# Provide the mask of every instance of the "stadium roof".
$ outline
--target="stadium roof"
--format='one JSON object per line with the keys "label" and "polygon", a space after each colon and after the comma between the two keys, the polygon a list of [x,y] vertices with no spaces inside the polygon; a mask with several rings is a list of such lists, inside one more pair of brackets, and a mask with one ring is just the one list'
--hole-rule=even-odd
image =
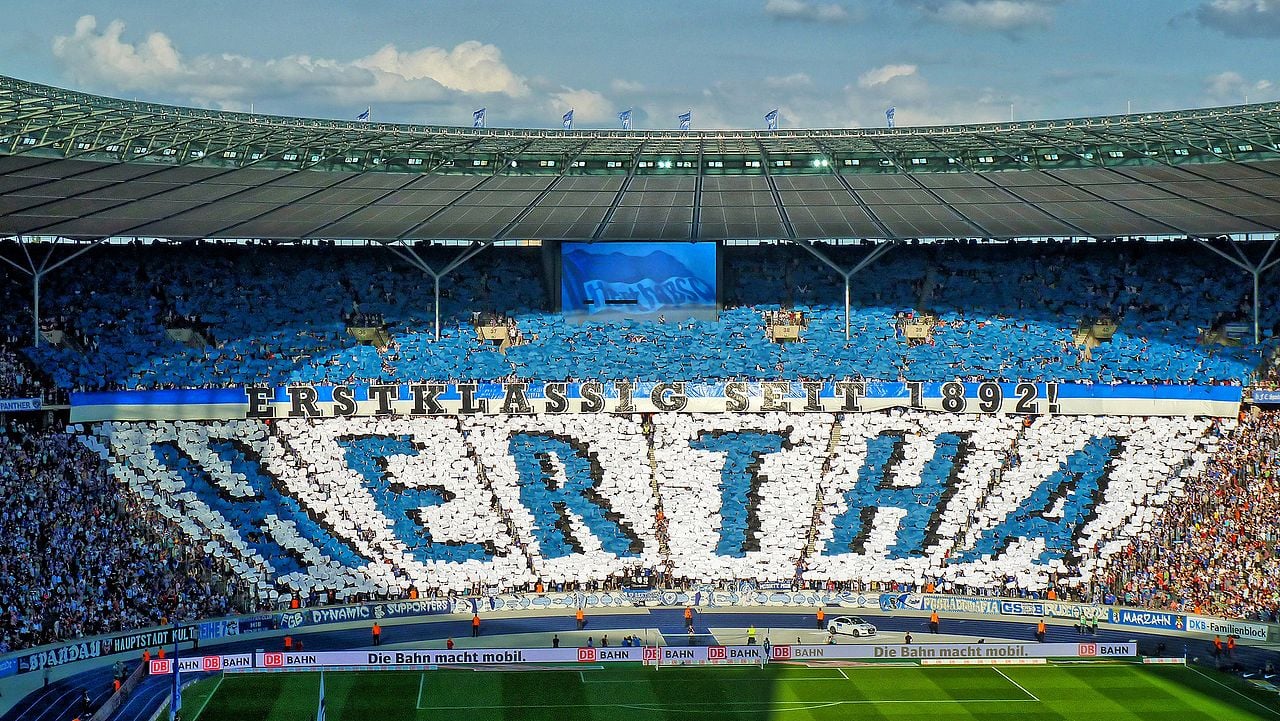
{"label": "stadium roof", "polygon": [[918,128],[748,131],[481,129],[320,120],[211,111],[106,98],[0,77],[0,236],[53,235],[77,238],[111,237],[421,240],[833,239],[1205,236],[1280,231],[1280,104],[1064,120]]}

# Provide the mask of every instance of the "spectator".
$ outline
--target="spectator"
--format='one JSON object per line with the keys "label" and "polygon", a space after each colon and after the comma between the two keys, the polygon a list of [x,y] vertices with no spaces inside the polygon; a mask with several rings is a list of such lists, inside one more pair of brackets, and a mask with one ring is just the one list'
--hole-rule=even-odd
{"label": "spectator", "polygon": [[1166,505],[1164,515],[1155,522],[1149,539],[1134,541],[1114,569],[1124,604],[1183,610],[1198,613],[1271,622],[1280,621],[1280,592],[1274,580],[1280,576],[1280,556],[1275,549],[1275,526],[1280,511],[1280,412],[1268,411],[1255,416],[1246,414],[1235,431],[1222,439],[1217,452],[1200,475],[1188,483],[1182,498]]}

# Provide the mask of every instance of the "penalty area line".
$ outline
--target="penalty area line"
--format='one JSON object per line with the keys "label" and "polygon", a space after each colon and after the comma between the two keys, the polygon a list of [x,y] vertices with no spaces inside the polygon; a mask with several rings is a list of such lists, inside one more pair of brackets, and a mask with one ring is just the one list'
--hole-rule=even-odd
{"label": "penalty area line", "polygon": [[192,721],[198,719],[208,705],[211,700],[217,692],[226,674],[220,674],[218,677],[212,690],[192,717]]}
{"label": "penalty area line", "polygon": [[1192,666],[1188,665],[1187,668],[1240,697],[1253,703],[1266,710],[1274,715],[1280,716],[1280,712],[1269,706],[1235,689]]}
{"label": "penalty area line", "polygon": [[1031,698],[1029,699],[1040,703],[1040,699],[1030,692],[1020,684],[1008,676],[997,666],[990,666],[994,671],[1006,680],[1012,684],[1025,694]]}
{"label": "penalty area line", "polygon": [[444,711],[471,710],[493,710],[601,708],[628,708],[646,710],[705,712],[689,707],[753,706],[763,708],[779,707],[785,710],[801,707],[880,704],[961,705],[976,703],[1033,703],[1033,699],[1000,699],[900,699],[880,700],[872,699],[824,701],[739,701],[691,702],[675,704],[642,703],[636,704],[612,703],[570,704],[521,704],[497,705],[433,706],[429,710]]}
{"label": "penalty area line", "polygon": [[425,680],[425,672],[420,672],[420,682],[415,706],[415,710],[423,710],[422,701],[422,696]]}

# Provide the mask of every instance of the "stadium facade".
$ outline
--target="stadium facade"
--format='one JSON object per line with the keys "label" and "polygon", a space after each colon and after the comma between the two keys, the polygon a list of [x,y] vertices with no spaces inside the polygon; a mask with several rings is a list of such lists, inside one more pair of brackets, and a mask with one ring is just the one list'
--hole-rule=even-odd
{"label": "stadium facade", "polygon": [[377,124],[228,113],[116,100],[0,77],[1,235],[136,236],[175,238],[367,239],[383,241],[449,239],[487,241],[521,239],[606,240],[834,239],[1203,237],[1280,231],[1280,104],[1064,120],[919,128],[750,131],[657,131],[481,129]]}
{"label": "stadium facade", "polygon": [[[0,576],[14,610],[1,625],[0,671],[35,689],[34,672],[74,673],[163,643],[252,641],[449,613],[479,623],[480,615],[659,606],[806,610],[817,605],[879,615],[896,631],[927,613],[963,614],[1005,634],[1034,616],[1096,629],[1163,650],[1162,633],[1203,642],[1222,627],[1257,642],[1280,637],[1274,556],[1261,552],[1273,527],[1276,413],[1249,406],[1242,387],[1274,345],[1260,344],[1261,278],[1280,261],[1280,104],[1059,121],[877,130],[651,132],[448,128],[258,116],[114,100],[0,77],[0,240],[1,271],[32,283],[33,347],[0,348],[0,361],[70,391],[70,412],[36,430],[41,398],[14,400],[24,426],[0,430],[0,482],[43,494],[35,511],[7,509],[15,548],[32,547],[85,501],[132,538],[62,538],[66,557],[96,559],[131,544],[141,580],[71,571],[114,607],[96,616],[43,577]],[[653,306],[585,331],[568,314],[598,311],[569,279],[611,301],[653,295]],[[326,241],[385,245],[408,263],[396,268]],[[99,249],[104,262],[61,269],[100,244],[132,237],[141,247]],[[851,278],[899,246],[900,256],[851,294]],[[88,676],[64,678],[26,698],[33,708]],[[1245,522],[1188,535],[1204,512]],[[19,339],[17,294],[5,286],[7,333]],[[236,646],[241,663],[268,668],[268,655]],[[42,279],[56,311],[46,327],[39,318]],[[441,278],[456,271],[458,294],[441,296]],[[491,245],[519,246],[501,258],[476,256]],[[761,617],[781,629],[807,616]],[[229,242],[149,246],[144,240]],[[720,279],[741,281],[726,303]],[[152,695],[165,679],[134,682]],[[1253,305],[1252,344],[1242,320]]]}

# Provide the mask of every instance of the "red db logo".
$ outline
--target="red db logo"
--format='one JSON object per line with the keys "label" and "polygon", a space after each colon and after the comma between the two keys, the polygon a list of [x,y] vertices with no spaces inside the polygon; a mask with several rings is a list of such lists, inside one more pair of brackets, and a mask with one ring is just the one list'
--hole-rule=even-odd
{"label": "red db logo", "polygon": [[592,662],[596,661],[596,649],[592,648],[578,648],[578,662]]}
{"label": "red db logo", "polygon": [[642,660],[645,661],[656,661],[659,657],[659,647],[643,647]]}
{"label": "red db logo", "polygon": [[779,645],[772,648],[772,658],[781,660],[790,659],[791,657],[791,647],[788,645]]}
{"label": "red db logo", "polygon": [[215,656],[206,656],[202,658],[202,670],[207,671],[219,671],[222,667],[222,660],[220,656],[213,655]]}
{"label": "red db logo", "polygon": [[1082,657],[1089,657],[1097,655],[1097,645],[1093,643],[1082,643],[1078,645],[1078,655]]}
{"label": "red db logo", "polygon": [[727,656],[727,653],[725,648],[721,646],[713,646],[708,648],[707,655],[709,660],[725,660]]}
{"label": "red db logo", "polygon": [[152,675],[166,675],[172,673],[172,659],[151,659],[149,666],[149,673]]}
{"label": "red db logo", "polygon": [[272,652],[268,653],[265,653],[263,659],[263,665],[266,667],[282,667],[284,664],[284,657],[283,653],[277,652]]}

